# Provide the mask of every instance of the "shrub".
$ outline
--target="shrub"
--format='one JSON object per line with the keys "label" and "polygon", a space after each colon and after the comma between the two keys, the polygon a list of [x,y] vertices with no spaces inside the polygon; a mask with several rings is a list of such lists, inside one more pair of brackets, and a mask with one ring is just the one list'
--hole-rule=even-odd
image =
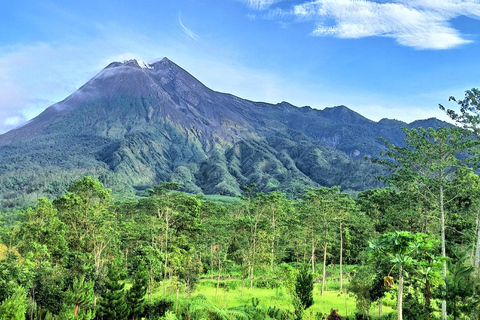
{"label": "shrub", "polygon": [[143,316],[147,318],[148,319],[156,319],[156,318],[165,316],[166,312],[172,309],[174,302],[170,300],[166,299],[162,299],[157,301],[151,302],[149,302],[145,304]]}
{"label": "shrub", "polygon": [[327,317],[328,320],[340,320],[344,319],[341,315],[337,313],[338,311],[338,309],[331,309],[330,315],[328,316]]}

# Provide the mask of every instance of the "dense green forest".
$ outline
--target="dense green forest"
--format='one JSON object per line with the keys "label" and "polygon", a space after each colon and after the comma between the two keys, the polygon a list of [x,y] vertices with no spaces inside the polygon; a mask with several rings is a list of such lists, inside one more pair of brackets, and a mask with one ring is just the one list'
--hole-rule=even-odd
{"label": "dense green forest", "polygon": [[[477,319],[479,286],[478,275],[480,251],[480,177],[474,172],[479,164],[478,113],[477,104],[479,92],[472,89],[459,103],[461,111],[446,110],[460,125],[435,129],[405,129],[405,145],[399,146],[385,142],[388,151],[373,161],[389,169],[391,173],[381,178],[389,185],[385,188],[367,190],[353,196],[335,187],[311,188],[293,199],[278,191],[259,193],[254,184],[245,186],[243,194],[238,198],[208,197],[179,192],[177,183],[167,182],[145,191],[144,196],[129,201],[112,201],[112,192],[97,180],[87,176],[71,184],[66,193],[52,200],[41,198],[29,209],[1,212],[0,219],[0,319],[309,319]],[[347,310],[352,300],[355,306]]]}

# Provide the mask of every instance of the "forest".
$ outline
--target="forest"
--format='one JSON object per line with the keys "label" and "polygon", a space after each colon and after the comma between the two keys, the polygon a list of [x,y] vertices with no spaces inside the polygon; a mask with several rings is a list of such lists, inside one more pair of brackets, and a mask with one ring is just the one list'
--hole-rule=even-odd
{"label": "forest", "polygon": [[387,186],[354,194],[344,192],[338,187],[309,188],[295,198],[278,191],[260,193],[254,184],[247,185],[239,198],[180,193],[178,183],[162,182],[134,200],[114,201],[110,190],[99,181],[88,176],[74,182],[63,195],[53,199],[39,198],[33,207],[0,213],[0,319],[82,319],[437,319],[477,319],[480,309],[478,304],[480,245],[480,178],[476,172],[479,166],[479,90],[473,89],[466,92],[465,99],[458,101],[459,111],[442,108],[458,125],[439,128],[404,129],[406,144],[399,146],[385,141],[386,150],[381,157],[370,160],[388,169],[390,174],[379,177]]}

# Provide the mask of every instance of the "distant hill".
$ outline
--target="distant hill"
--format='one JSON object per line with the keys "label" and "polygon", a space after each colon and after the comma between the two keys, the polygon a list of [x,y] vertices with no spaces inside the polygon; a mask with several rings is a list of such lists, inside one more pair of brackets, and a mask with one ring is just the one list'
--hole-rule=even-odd
{"label": "distant hill", "polygon": [[185,192],[236,196],[245,184],[256,183],[261,191],[281,190],[293,196],[308,187],[341,185],[343,190],[359,191],[381,185],[374,177],[380,169],[364,159],[371,156],[378,156],[385,146],[377,138],[384,137],[392,143],[402,143],[404,136],[400,127],[438,127],[446,124],[436,119],[420,120],[410,124],[394,120],[371,121],[344,106],[316,110],[309,107],[296,107],[286,102],[275,104],[251,101],[209,89],[187,72],[166,58],[152,64],[140,64],[135,60],[112,63],[66,99],[51,106],[24,126],[0,135],[0,206],[6,207],[20,205],[42,196],[55,196],[63,192],[72,181],[84,175],[93,175],[115,191],[116,196],[129,197],[163,181],[177,181]]}

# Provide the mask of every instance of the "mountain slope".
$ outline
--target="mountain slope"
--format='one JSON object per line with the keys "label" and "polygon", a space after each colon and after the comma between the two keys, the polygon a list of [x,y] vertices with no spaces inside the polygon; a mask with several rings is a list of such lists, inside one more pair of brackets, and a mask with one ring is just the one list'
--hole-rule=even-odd
{"label": "mountain slope", "polygon": [[[293,195],[308,187],[341,185],[344,189],[359,190],[380,185],[374,178],[379,169],[364,160],[364,156],[376,156],[384,148],[378,137],[383,136],[393,142],[403,141],[401,127],[410,125],[394,120],[371,121],[343,106],[318,110],[307,107],[298,108],[286,102],[275,104],[248,101],[228,94],[213,91],[166,58],[147,66],[134,60],[112,63],[66,99],[52,106],[25,125],[0,136],[0,194],[3,207],[45,196],[57,195],[74,179],[86,174],[98,177],[118,194],[127,195],[154,185],[161,181],[178,181],[185,191],[212,194],[238,195],[244,185],[255,182],[261,191],[281,190]],[[443,125],[433,120],[424,120],[433,125]],[[423,122],[417,122],[411,126],[421,126]]]}

